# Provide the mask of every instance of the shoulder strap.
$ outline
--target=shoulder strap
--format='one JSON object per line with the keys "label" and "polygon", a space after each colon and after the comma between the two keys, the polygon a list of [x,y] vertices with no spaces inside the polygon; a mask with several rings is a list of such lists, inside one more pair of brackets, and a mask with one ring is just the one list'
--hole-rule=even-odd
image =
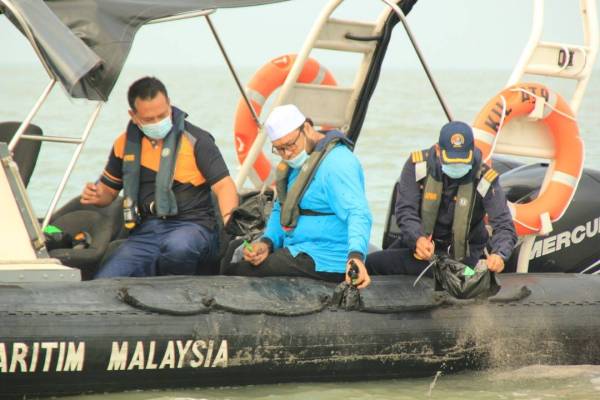
{"label": "shoulder strap", "polygon": [[436,180],[432,175],[427,176],[422,194],[421,207],[421,220],[423,224],[424,234],[428,236],[432,235],[434,231],[442,198],[443,182]]}
{"label": "shoulder strap", "polygon": [[280,161],[277,165],[275,173],[275,183],[276,195],[279,202],[282,206],[286,202],[287,196],[288,177],[290,172],[290,168],[284,161]]}
{"label": "shoulder strap", "polygon": [[415,151],[411,153],[411,160],[415,166],[415,180],[418,182],[427,177],[427,161],[429,157],[429,150],[421,150],[419,151]]}
{"label": "shoulder strap", "polygon": [[[300,201],[308,187],[321,163],[329,153],[339,143],[346,143],[341,137],[333,136],[322,140],[328,140],[326,144],[318,150],[314,150],[311,154],[309,158],[301,168],[292,186],[287,191],[287,180],[289,173],[289,168],[284,162],[284,166],[278,166],[277,171],[277,182],[276,184],[281,205],[280,223],[286,229],[293,229],[297,224],[299,216],[302,215],[299,205]],[[304,210],[304,215],[310,215]]]}
{"label": "shoulder strap", "polygon": [[422,192],[421,207],[420,215],[425,235],[428,236],[433,235],[436,224],[443,193],[443,181],[434,172],[435,170],[432,159],[434,155],[429,148],[417,152],[413,152],[413,162],[415,162],[415,177],[417,182],[425,179]]}
{"label": "shoulder strap", "polygon": [[477,186],[477,192],[480,194],[482,198],[485,197],[487,193],[493,182],[497,179],[499,175],[497,171],[485,164],[483,164],[481,168],[481,177]]}
{"label": "shoulder strap", "polygon": [[411,158],[413,163],[418,163],[422,162],[426,160],[426,158],[424,155],[424,151],[422,150],[418,150],[420,151],[415,151],[411,153]]}
{"label": "shoulder strap", "polygon": [[454,259],[460,261],[469,256],[470,253],[468,241],[472,216],[475,203],[475,185],[473,181],[469,181],[459,186],[456,196],[452,228],[452,254]]}
{"label": "shoulder strap", "polygon": [[483,163],[479,167],[474,176],[473,181],[460,185],[457,193],[453,221],[453,226],[452,247],[454,259],[461,260],[470,255],[468,240],[472,218],[476,202],[476,193],[479,193],[484,198],[491,185],[498,178],[498,173],[490,167]]}
{"label": "shoulder strap", "polygon": [[176,198],[172,188],[177,157],[179,152],[182,133],[184,129],[184,113],[173,113],[174,124],[171,131],[163,141],[159,170],[156,175],[155,188],[156,215],[160,217],[173,216],[178,215],[178,208]]}
{"label": "shoulder strap", "polygon": [[[186,114],[173,107],[173,127],[163,142],[159,167],[155,181],[155,205],[156,215],[163,217],[177,215],[178,211],[176,197],[172,190],[172,186],[177,156],[180,145],[180,140],[184,127]],[[141,143],[144,135],[131,120],[127,128],[125,149],[123,160],[123,182],[125,201],[130,209],[137,211],[140,180],[141,162]]]}
{"label": "shoulder strap", "polygon": [[141,148],[142,134],[137,126],[131,120],[127,126],[126,137],[126,141],[124,151],[122,168],[123,176],[124,203],[133,210],[137,210],[141,164]]}

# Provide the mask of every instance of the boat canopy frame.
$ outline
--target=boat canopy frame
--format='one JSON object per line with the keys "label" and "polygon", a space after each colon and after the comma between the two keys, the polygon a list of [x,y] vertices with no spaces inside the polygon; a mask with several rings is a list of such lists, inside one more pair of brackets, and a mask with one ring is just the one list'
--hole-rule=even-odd
{"label": "boat canopy frame", "polygon": [[[573,113],[577,114],[590,79],[600,46],[600,30],[598,20],[597,0],[579,0],[578,6],[583,30],[583,44],[575,44],[543,41],[544,13],[544,0],[533,0],[533,8],[531,30],[528,40],[516,65],[507,82],[506,87],[522,82],[524,75],[543,76],[576,81],[576,85],[572,97],[568,101]],[[537,122],[540,117],[535,115],[539,108],[527,118],[512,121],[505,126],[500,126],[499,131],[495,136],[492,147],[495,154],[542,158],[549,159],[550,163],[541,186],[542,190],[549,185],[554,172],[554,158],[555,150],[546,126]],[[543,223],[540,232],[522,237],[517,264],[517,272],[527,273],[529,269],[529,262],[535,240],[540,235],[547,235],[554,230],[548,212],[540,216]],[[539,105],[544,103],[543,97],[538,97]],[[476,139],[479,132],[475,131]]]}
{"label": "boat canopy frame", "polygon": [[[142,25],[204,16],[233,76],[243,98],[259,128],[262,124],[244,89],[209,16],[216,8],[275,3],[288,0],[176,0],[166,5],[157,0],[140,0],[159,8],[158,14],[152,16],[146,15],[129,31],[130,39],[121,51],[122,59],[109,66],[94,50],[93,40],[69,30],[69,24],[63,22],[51,12],[56,10],[68,14],[77,12],[72,10],[65,11],[67,0],[31,3],[21,0],[0,0],[0,13],[4,13],[28,39],[50,77],[50,81],[12,139],[8,147],[11,152],[21,139],[69,143],[77,146],[42,223],[42,228],[48,224],[92,128],[120,73],[136,32]],[[580,46],[541,42],[544,0],[533,0],[534,8],[532,29],[528,43],[509,80],[509,84],[518,82],[525,73],[576,79],[578,83],[571,104],[576,112],[584,94],[599,47],[598,22],[596,16],[596,0],[579,0],[584,28],[584,45]],[[347,121],[341,128],[355,144],[360,134],[371,97],[375,90],[394,27],[401,21],[448,120],[452,120],[452,114],[439,90],[405,19],[417,0],[380,0],[388,6],[380,15],[374,27],[377,34],[371,37],[353,38],[348,32],[343,36],[349,40],[363,40],[374,42],[372,48],[361,51],[370,55],[363,60],[345,111]],[[71,97],[83,98],[98,102],[80,138],[55,136],[36,136],[23,134],[48,97],[58,81]],[[48,41],[40,40],[24,13],[33,3],[35,11],[45,10],[41,15],[52,15],[51,21],[62,44],[67,43],[78,50],[74,69],[63,71],[51,62],[57,57]],[[345,0],[330,0],[310,32],[291,69],[274,104],[282,104],[288,97],[309,55],[318,39],[319,33],[334,11]],[[264,133],[261,128],[239,172],[236,183],[240,189],[250,174],[250,170],[265,141]],[[527,272],[529,255],[535,237],[526,237],[519,256],[519,272]],[[563,60],[557,68],[540,65],[542,60],[554,56],[553,50],[563,52]],[[352,51],[330,43],[323,48]],[[77,5],[95,4],[98,0],[81,0]],[[361,25],[357,22],[336,20],[335,23]],[[119,4],[130,5],[135,2],[125,0]],[[576,53],[581,55],[573,67]],[[213,8],[201,7],[212,4]],[[78,74],[73,75],[73,70],[77,70]]]}
{"label": "boat canopy frame", "polygon": [[[55,192],[42,223],[42,229],[48,225],[65,189],[66,185],[105,102],[108,98],[114,82],[109,82],[107,91],[103,94],[89,88],[75,89],[78,85],[84,87],[86,82],[97,82],[102,79],[96,74],[105,63],[87,46],[86,42],[96,42],[93,40],[82,40],[74,38],[74,34],[55,17],[50,19],[55,24],[61,40],[66,41],[82,55],[77,65],[71,68],[82,71],[70,81],[66,78],[72,76],[74,72],[61,70],[61,63],[49,56],[52,52],[46,48],[39,46],[39,42],[50,43],[51,39],[42,40],[35,35],[26,13],[34,11],[43,15],[52,15],[52,11],[41,2],[31,9],[20,0],[0,0],[0,12],[4,12],[29,41],[50,78],[49,82],[32,108],[10,141],[8,148],[13,151],[21,139],[74,144],[76,148]],[[37,136],[24,134],[25,132],[59,81],[71,97],[84,97],[88,100],[98,102],[87,122],[81,137],[61,136]],[[384,13],[385,36],[381,38],[377,46],[374,61],[367,72],[369,86],[362,87],[357,103],[359,112],[353,114],[351,139],[357,140],[367,109],[370,98],[374,91],[393,28],[401,19],[414,42],[403,14],[409,12],[417,0],[399,0],[402,10],[394,3],[388,0],[383,0],[394,12]],[[177,12],[173,12],[169,15],[147,20],[144,24],[152,24],[204,16],[231,72],[241,94],[258,126],[263,126],[244,89],[221,41],[214,25],[208,16],[217,10],[211,9],[182,12],[176,7]],[[227,3],[262,4],[279,2],[284,0],[263,0],[257,1],[239,0],[220,2]],[[345,0],[332,0],[329,7],[331,11]],[[113,80],[117,79],[125,60],[124,57]],[[447,109],[435,84],[432,82],[445,110]],[[177,0],[184,4],[197,3],[190,0]],[[422,57],[420,58],[429,76],[429,71]],[[49,6],[63,2],[59,1],[50,2]],[[149,4],[156,1],[144,0]],[[126,47],[126,54],[129,49],[130,43]],[[84,0],[88,3],[94,0]]]}
{"label": "boat canopy frame", "polygon": [[[80,280],[79,271],[57,264],[56,260],[50,259],[44,248],[40,249],[39,244],[43,236],[42,231],[49,223],[56,208],[77,161],[114,84],[110,84],[106,97],[98,100],[81,95],[90,91],[79,91],[75,94],[64,77],[69,73],[61,74],[49,61],[48,52],[38,45],[38,41],[20,6],[24,3],[17,0],[0,0],[0,14],[5,13],[29,41],[50,78],[49,82],[34,105],[13,136],[5,151],[10,155],[21,139],[71,144],[75,144],[76,148],[55,192],[41,226],[33,214],[24,185],[19,174],[15,173],[16,165],[7,158],[3,164],[1,186],[7,188],[14,196],[7,206],[19,210],[20,223],[12,222],[18,225],[18,232],[30,239],[23,259],[14,259],[0,260],[0,281],[8,282],[44,280],[48,281],[73,280]],[[24,134],[32,121],[48,98],[57,82],[61,83],[71,97],[84,97],[97,103],[85,127],[81,137],[61,136],[40,136]],[[205,17],[242,94],[249,105],[250,103],[213,24],[208,16],[217,10],[215,8],[184,12],[177,12],[146,21],[145,25],[199,17]],[[94,77],[96,67],[100,65],[98,56],[91,51],[81,40],[74,40],[74,47],[83,48],[89,61],[78,64],[78,69],[83,64],[87,65],[88,69],[83,68],[78,79],[83,80],[87,73]],[[242,0],[220,1],[220,6],[225,7],[274,3],[288,0],[262,0],[258,1]],[[195,1],[177,0],[184,3],[218,3],[215,1]],[[125,60],[123,59],[114,80],[118,78]],[[59,32],[65,33],[64,27],[57,23]],[[48,9],[34,7],[37,12]],[[35,5],[40,6],[41,2]]]}

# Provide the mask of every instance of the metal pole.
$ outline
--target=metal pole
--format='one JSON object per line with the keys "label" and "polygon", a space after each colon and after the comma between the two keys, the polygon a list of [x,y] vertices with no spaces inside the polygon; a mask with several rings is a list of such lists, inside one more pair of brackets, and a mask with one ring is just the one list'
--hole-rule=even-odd
{"label": "metal pole", "polygon": [[215,12],[215,9],[207,9],[209,10],[204,10],[186,13],[179,14],[173,16],[160,18],[146,22],[145,26],[146,25],[161,23],[180,20],[187,19],[204,16],[209,15]]}
{"label": "metal pole", "polygon": [[212,33],[216,41],[231,72],[241,94],[250,111],[255,122],[259,128],[263,126],[262,125],[256,112],[254,108],[251,104],[244,89],[238,76],[231,62],[216,30],[208,14],[205,17]]}
{"label": "metal pole", "polygon": [[528,271],[531,252],[537,235],[532,234],[524,237],[522,241],[520,250],[518,256],[517,266],[516,273],[527,273]]}
{"label": "metal pole", "polygon": [[441,93],[438,88],[418,45],[407,22],[404,14],[402,10],[396,4],[389,0],[381,0],[385,3],[396,13],[403,25],[405,29],[413,47],[422,65],[438,99],[449,122],[453,120],[451,113],[447,104],[443,98]]}
{"label": "metal pole", "polygon": [[79,138],[66,137],[54,136],[46,136],[26,135],[22,135],[21,138],[30,140],[35,141],[52,142],[63,143],[78,144],[83,141]]}
{"label": "metal pole", "polygon": [[543,31],[544,17],[544,0],[533,0],[533,15],[531,32],[527,43],[521,54],[519,59],[506,85],[507,86],[512,86],[520,81],[524,73],[526,67],[541,39]]}
{"label": "metal pole", "polygon": [[[334,11],[344,0],[331,0],[328,4],[320,13],[319,17],[314,23],[300,51],[297,55],[293,65],[280,89],[277,97],[271,106],[274,107],[283,104],[292,89],[293,86],[297,81],[305,62],[308,58],[323,26]],[[237,187],[241,188],[249,175],[253,166],[267,139],[266,135],[261,128],[252,144],[246,158],[242,164],[235,181]]]}
{"label": "metal pole", "polygon": [[80,155],[82,149],[89,135],[104,104],[104,102],[99,102],[96,108],[92,114],[86,126],[81,139],[81,143],[76,147],[75,151],[56,192],[52,200],[43,222],[42,227],[43,230],[48,224],[66,185],[72,171]]}
{"label": "metal pole", "polygon": [[39,110],[49,95],[56,82],[55,78],[51,80],[34,106],[25,119],[21,124],[11,140],[8,147],[10,152],[13,152],[22,135],[30,124],[32,120]]}

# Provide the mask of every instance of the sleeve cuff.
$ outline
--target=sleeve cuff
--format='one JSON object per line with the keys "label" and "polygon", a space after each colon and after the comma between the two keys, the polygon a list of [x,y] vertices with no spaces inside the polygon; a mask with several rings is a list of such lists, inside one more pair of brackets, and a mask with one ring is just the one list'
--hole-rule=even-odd
{"label": "sleeve cuff", "polygon": [[112,189],[119,191],[123,188],[123,186],[122,182],[118,182],[114,180],[103,174],[99,179],[98,181],[102,182],[104,184]]}
{"label": "sleeve cuff", "polygon": [[224,171],[223,171],[219,174],[217,174],[209,179],[207,179],[207,184],[208,182],[209,186],[212,186],[220,181],[224,178],[230,176],[229,172],[230,171],[226,170]]}
{"label": "sleeve cuff", "polygon": [[269,252],[272,253],[274,252],[274,246],[273,241],[269,238],[264,236],[260,238],[259,241],[265,243],[269,248]]}
{"label": "sleeve cuff", "polygon": [[411,236],[404,238],[404,237],[402,238],[404,242],[405,245],[409,248],[414,250],[416,248],[416,244],[418,237],[416,238],[415,238]]}
{"label": "sleeve cuff", "polygon": [[499,256],[503,259],[504,262],[507,262],[510,257],[510,255],[507,256],[502,253],[502,252],[495,251],[491,253],[494,254],[495,254]]}
{"label": "sleeve cuff", "polygon": [[358,259],[362,261],[366,260],[365,259],[365,255],[363,253],[356,251],[351,251],[348,255],[347,260],[349,261],[353,259]]}

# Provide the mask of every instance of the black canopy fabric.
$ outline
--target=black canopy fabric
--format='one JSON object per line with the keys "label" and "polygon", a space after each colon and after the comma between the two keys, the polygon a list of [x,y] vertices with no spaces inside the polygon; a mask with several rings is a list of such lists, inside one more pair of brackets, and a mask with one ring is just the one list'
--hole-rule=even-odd
{"label": "black canopy fabric", "polygon": [[286,0],[47,0],[0,0],[0,8],[20,30],[24,31],[18,18],[10,12],[12,8],[20,14],[32,32],[42,57],[54,76],[65,88],[72,97],[93,100],[107,100],[117,80],[131,47],[133,39],[138,29],[147,22],[184,13],[211,9],[250,6],[281,2]]}

